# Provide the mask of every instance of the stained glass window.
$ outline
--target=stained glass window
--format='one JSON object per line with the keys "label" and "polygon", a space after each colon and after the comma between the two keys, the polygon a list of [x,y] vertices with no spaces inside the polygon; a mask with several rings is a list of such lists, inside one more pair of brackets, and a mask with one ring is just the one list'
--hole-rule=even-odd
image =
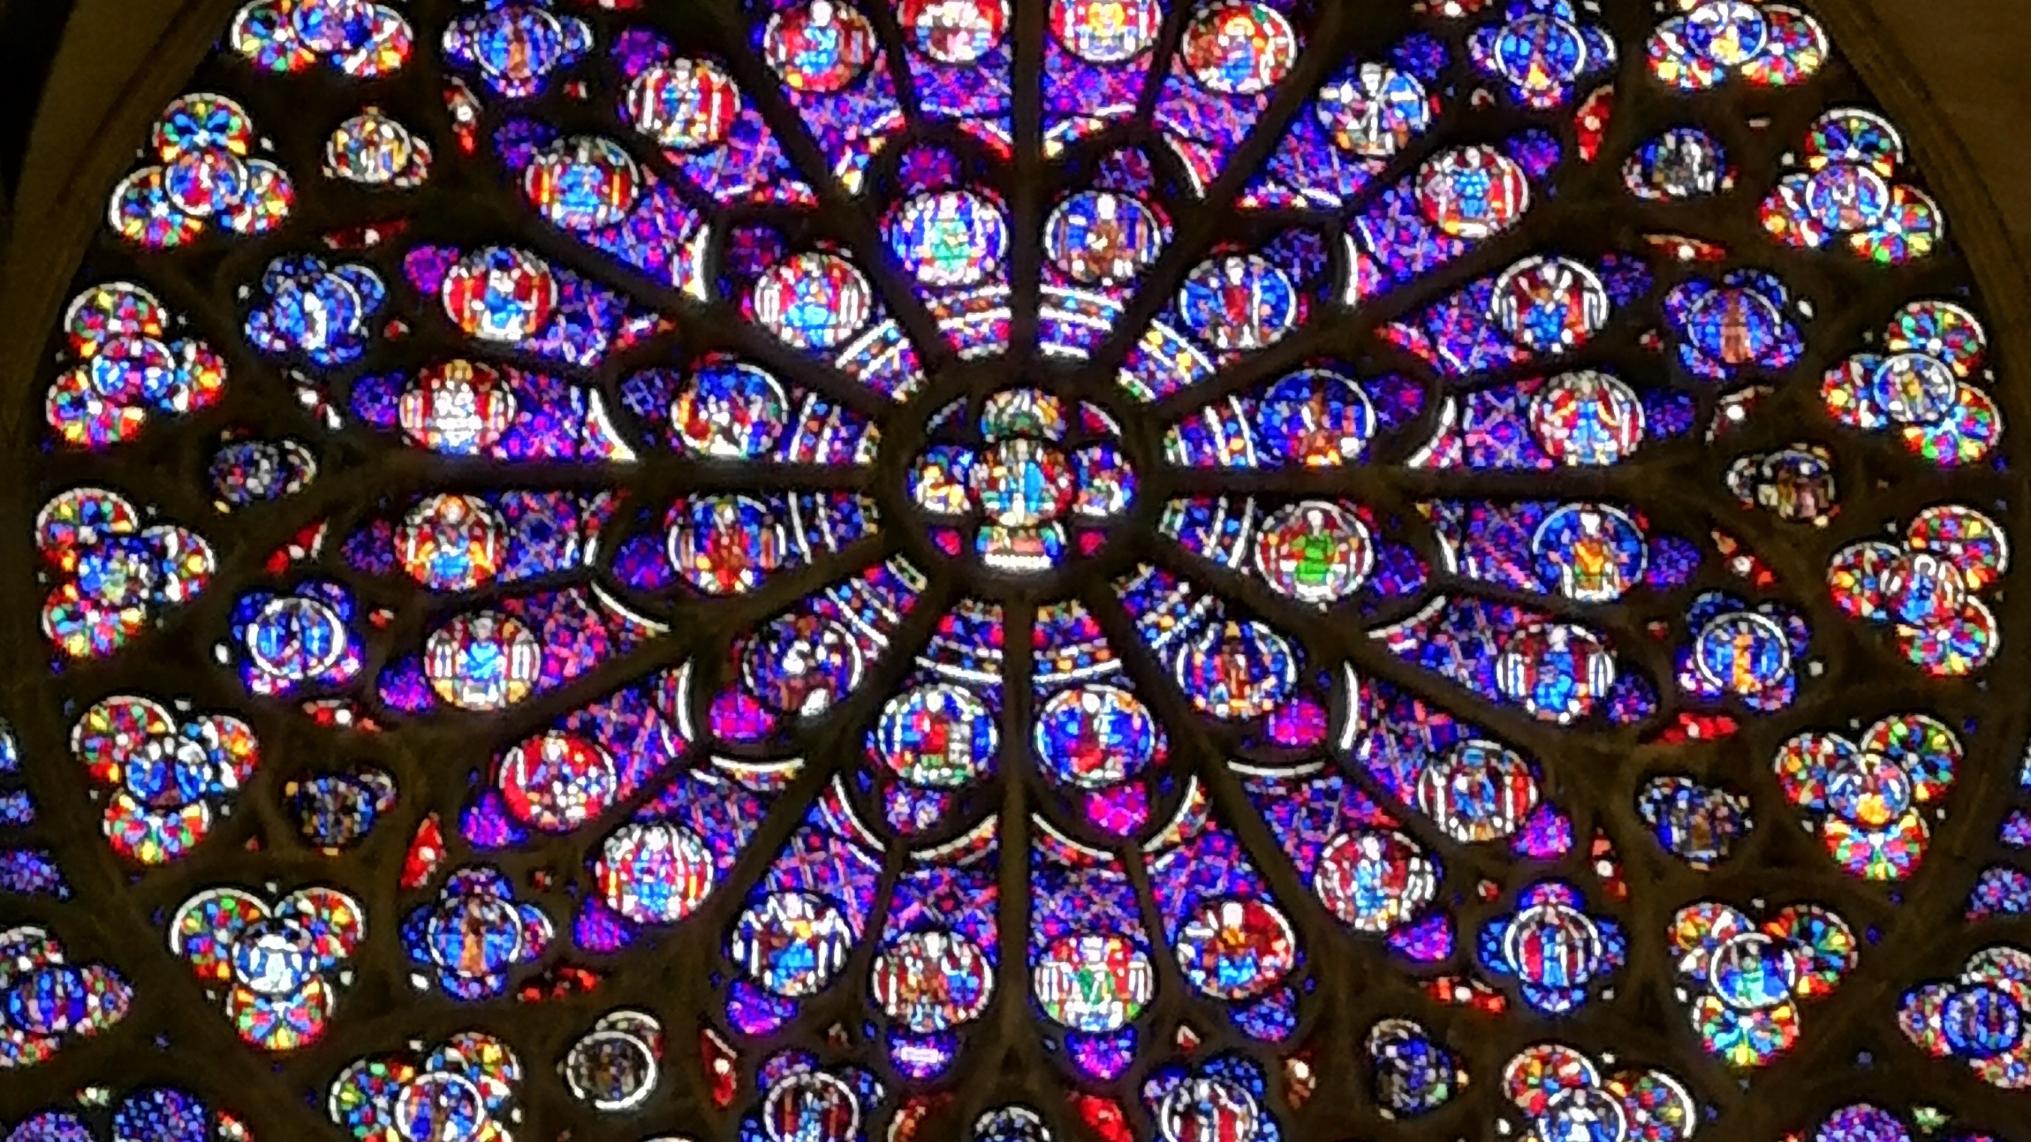
{"label": "stained glass window", "polygon": [[0,700],[0,1116],[4,1142],[683,1140],[687,1142],[1258,1142],[1348,1138],[2001,1140],[2031,1082],[2031,783],[2009,671],[2020,642],[2009,534],[2025,507],[2004,409],[2022,408],[1927,175],[1808,10],[1758,0],[254,0],[239,9],[110,189],[31,398],[42,434],[9,483],[32,523],[39,629]]}

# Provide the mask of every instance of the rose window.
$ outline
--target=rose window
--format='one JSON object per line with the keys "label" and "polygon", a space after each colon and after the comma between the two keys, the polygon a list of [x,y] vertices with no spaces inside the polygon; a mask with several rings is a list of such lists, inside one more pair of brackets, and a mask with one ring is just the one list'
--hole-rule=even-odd
{"label": "rose window", "polygon": [[2015,705],[2021,390],[1936,187],[1812,12],[1774,0],[409,0],[252,0],[159,115],[123,134],[65,305],[16,324],[49,330],[13,495],[25,586],[0,769],[1,930],[0,1069],[48,1081],[0,1096],[5,1142],[351,1137],[362,1142],[485,1142],[574,1137],[696,1142],[1259,1142],[1319,1138],[1992,1140],[2031,1088],[2031,834]]}

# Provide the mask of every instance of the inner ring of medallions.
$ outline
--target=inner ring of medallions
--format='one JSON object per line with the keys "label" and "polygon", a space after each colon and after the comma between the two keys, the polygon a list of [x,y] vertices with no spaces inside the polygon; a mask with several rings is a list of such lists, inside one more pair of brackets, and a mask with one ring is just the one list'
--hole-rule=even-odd
{"label": "inner ring of medallions", "polygon": [[912,557],[956,574],[969,592],[989,598],[1039,600],[1067,595],[1095,577],[1111,575],[1128,550],[1118,536],[1154,524],[1144,480],[1158,462],[1153,449],[1109,385],[1090,373],[1046,366],[1027,369],[996,362],[959,365],[938,378],[884,425],[878,497]]}

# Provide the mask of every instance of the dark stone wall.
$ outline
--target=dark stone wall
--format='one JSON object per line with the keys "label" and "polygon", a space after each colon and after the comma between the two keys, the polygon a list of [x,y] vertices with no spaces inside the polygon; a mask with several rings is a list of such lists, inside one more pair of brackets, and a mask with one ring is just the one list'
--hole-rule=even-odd
{"label": "dark stone wall", "polygon": [[70,1],[37,3],[26,0],[13,0],[0,5],[0,93],[4,93],[8,113],[0,121],[0,201],[10,201],[18,185],[32,125],[68,20],[77,5]]}

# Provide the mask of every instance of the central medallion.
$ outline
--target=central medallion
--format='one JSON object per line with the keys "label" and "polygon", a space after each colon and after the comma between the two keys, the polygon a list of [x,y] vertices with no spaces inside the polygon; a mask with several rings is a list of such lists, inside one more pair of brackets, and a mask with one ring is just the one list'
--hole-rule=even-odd
{"label": "central medallion", "polygon": [[977,418],[969,417],[968,401],[954,402],[932,416],[926,428],[926,442],[908,473],[908,498],[927,526],[932,543],[951,557],[976,560],[983,568],[1006,575],[1033,577],[1064,568],[1072,559],[1093,554],[1106,542],[1101,526],[1124,515],[1135,500],[1135,475],[1121,448],[1119,424],[1091,402],[1071,405],[1056,395],[1032,387],[999,390],[981,402]]}
{"label": "central medallion", "polygon": [[1075,491],[1074,471],[1062,450],[1050,443],[1020,437],[992,444],[971,466],[968,481],[973,500],[991,526],[1006,529],[1037,529],[1056,522],[1072,504]]}

